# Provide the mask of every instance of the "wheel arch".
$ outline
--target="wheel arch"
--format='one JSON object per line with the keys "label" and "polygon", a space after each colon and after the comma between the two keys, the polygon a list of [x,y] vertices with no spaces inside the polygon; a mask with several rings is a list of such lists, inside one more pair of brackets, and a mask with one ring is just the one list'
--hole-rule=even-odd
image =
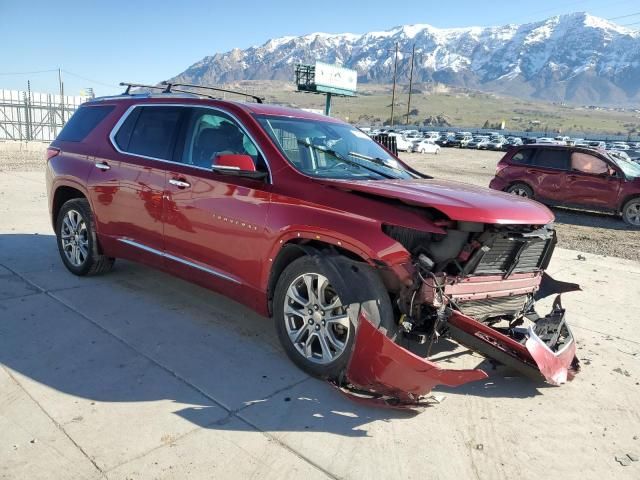
{"label": "wheel arch", "polygon": [[84,198],[89,200],[88,195],[81,189],[76,186],[65,184],[60,184],[55,189],[52,197],[51,206],[51,221],[54,228],[55,229],[57,218],[62,205],[69,200],[76,198]]}
{"label": "wheel arch", "polygon": [[273,315],[273,298],[278,280],[286,267],[294,261],[304,256],[309,256],[327,254],[341,255],[355,261],[364,263],[368,263],[367,259],[362,255],[355,252],[343,246],[328,242],[314,239],[299,238],[295,238],[281,244],[282,246],[275,257],[270,260],[271,267],[268,274],[266,291],[267,299],[267,307],[269,316]]}

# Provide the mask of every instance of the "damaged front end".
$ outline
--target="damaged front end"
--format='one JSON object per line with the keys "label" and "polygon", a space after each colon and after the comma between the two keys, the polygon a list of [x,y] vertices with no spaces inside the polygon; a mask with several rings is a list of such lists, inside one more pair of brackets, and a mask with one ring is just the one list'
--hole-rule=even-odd
{"label": "damaged front end", "polygon": [[[412,254],[412,262],[406,265],[407,279],[390,291],[397,307],[398,338],[394,341],[375,328],[361,312],[354,349],[345,374],[345,382],[353,392],[367,391],[386,404],[403,405],[415,404],[436,385],[458,386],[464,383],[487,378],[482,370],[444,370],[429,359],[433,345],[441,338],[446,337],[531,377],[558,385],[572,379],[578,368],[575,339],[565,320],[565,312],[560,300],[560,293],[579,290],[579,285],[556,281],[544,273],[556,243],[555,231],[552,226],[503,226],[464,222],[450,225],[446,235],[427,234],[400,227],[385,227],[385,233],[400,242]],[[539,317],[534,308],[536,300],[557,293],[550,313]],[[425,345],[427,354],[426,359],[416,355],[399,345],[401,340]]]}

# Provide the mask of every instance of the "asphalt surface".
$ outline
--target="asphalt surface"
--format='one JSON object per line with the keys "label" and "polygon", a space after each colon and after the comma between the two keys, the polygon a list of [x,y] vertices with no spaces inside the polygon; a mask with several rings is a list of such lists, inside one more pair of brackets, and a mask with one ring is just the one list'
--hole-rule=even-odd
{"label": "asphalt surface", "polygon": [[[455,389],[439,388],[434,392],[440,401],[418,414],[366,407],[349,401],[324,382],[310,378],[293,366],[279,347],[271,320],[264,319],[229,299],[132,262],[119,261],[111,274],[90,278],[76,278],[62,267],[48,220],[43,175],[39,172],[0,172],[0,440],[0,479],[286,478],[437,478],[441,479],[640,478],[640,464],[627,457],[640,454],[640,334],[637,327],[640,263],[591,255],[579,261],[578,252],[558,249],[549,271],[558,279],[581,282],[584,291],[566,295],[563,299],[578,342],[583,369],[573,382],[557,388],[534,383],[448,342],[437,345],[445,368],[486,368],[491,378]],[[615,458],[628,459],[623,467]],[[539,310],[549,309],[548,300]]]}

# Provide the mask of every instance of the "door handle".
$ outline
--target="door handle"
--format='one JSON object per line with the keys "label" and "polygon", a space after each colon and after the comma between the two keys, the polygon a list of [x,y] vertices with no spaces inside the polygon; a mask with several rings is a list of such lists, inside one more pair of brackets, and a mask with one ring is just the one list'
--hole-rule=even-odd
{"label": "door handle", "polygon": [[169,184],[176,186],[181,189],[187,188],[191,186],[189,182],[182,180],[173,178],[169,180]]}
{"label": "door handle", "polygon": [[103,171],[106,171],[110,169],[111,167],[105,162],[96,162],[95,165],[95,167]]}

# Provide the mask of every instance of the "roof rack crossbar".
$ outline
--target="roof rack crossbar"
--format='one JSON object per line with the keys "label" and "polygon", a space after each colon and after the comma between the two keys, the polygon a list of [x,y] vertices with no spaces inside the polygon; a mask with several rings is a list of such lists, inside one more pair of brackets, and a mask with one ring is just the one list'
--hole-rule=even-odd
{"label": "roof rack crossbar", "polygon": [[217,87],[204,86],[200,85],[191,84],[183,83],[171,83],[166,81],[161,83],[166,86],[166,90],[168,94],[173,86],[177,86],[191,88],[196,88],[209,90],[239,95],[254,99],[258,103],[264,103],[264,97],[262,97],[235,90],[225,89]]}
{"label": "roof rack crossbar", "polygon": [[119,85],[121,86],[125,86],[127,87],[123,95],[128,95],[132,94],[130,92],[131,88],[143,88],[158,89],[165,90],[165,87],[156,86],[143,84],[124,82],[120,82]]}

